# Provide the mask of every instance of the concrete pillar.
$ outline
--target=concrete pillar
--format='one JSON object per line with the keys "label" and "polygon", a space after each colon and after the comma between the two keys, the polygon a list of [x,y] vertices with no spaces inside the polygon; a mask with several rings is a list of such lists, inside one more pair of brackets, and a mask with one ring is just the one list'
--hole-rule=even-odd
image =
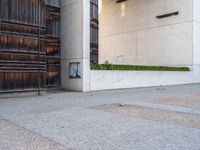
{"label": "concrete pillar", "polygon": [[[90,50],[90,46],[89,42],[90,38],[90,4],[89,0],[61,0],[61,60],[61,85],[63,89],[75,91],[89,91],[90,86],[89,82],[90,76],[90,60],[89,62],[90,57],[89,54]],[[80,62],[80,67],[81,77],[79,78],[70,78],[69,75],[69,64],[74,62]]]}

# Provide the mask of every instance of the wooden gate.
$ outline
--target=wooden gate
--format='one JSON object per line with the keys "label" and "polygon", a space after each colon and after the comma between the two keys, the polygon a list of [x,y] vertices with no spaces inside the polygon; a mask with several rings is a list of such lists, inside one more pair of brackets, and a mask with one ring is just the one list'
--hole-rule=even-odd
{"label": "wooden gate", "polygon": [[58,87],[60,84],[60,36],[59,32],[60,28],[60,16],[59,0],[0,0],[0,92],[8,92],[38,90],[43,90],[50,87]]}

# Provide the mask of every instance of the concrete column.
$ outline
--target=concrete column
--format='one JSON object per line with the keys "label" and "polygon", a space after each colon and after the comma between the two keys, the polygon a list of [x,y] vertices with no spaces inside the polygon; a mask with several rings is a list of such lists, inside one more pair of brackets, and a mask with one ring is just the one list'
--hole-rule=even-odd
{"label": "concrete column", "polygon": [[[89,0],[61,0],[61,60],[61,85],[63,89],[75,91],[89,91],[89,86],[90,86],[89,82],[90,76],[90,55],[89,57],[90,46],[89,42],[90,38],[90,4]],[[79,78],[73,79],[69,77],[69,64],[73,62],[80,62],[80,64],[81,78]]]}

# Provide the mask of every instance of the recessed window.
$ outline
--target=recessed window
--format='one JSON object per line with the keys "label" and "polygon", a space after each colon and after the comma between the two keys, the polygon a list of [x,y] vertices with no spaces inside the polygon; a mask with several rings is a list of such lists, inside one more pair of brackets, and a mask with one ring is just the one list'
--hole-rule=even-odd
{"label": "recessed window", "polygon": [[120,3],[128,0],[116,0],[116,3]]}
{"label": "recessed window", "polygon": [[160,19],[168,17],[170,17],[174,16],[179,15],[179,12],[177,11],[175,12],[169,13],[161,15],[156,16],[156,18]]}

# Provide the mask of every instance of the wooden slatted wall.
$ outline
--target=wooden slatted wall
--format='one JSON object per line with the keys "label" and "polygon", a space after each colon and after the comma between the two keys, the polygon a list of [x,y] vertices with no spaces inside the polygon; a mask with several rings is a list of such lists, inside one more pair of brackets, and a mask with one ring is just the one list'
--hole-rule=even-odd
{"label": "wooden slatted wall", "polygon": [[[41,0],[0,0],[0,92],[24,91],[29,90],[34,90],[49,88],[49,84],[59,86],[60,81],[60,73],[57,73],[60,67],[59,50],[60,52],[59,32],[60,28],[58,24],[59,24],[59,17],[56,25],[47,26],[51,20],[53,23],[55,19],[48,19],[49,11],[47,11],[49,6],[52,4],[50,0],[47,5],[47,1]],[[50,53],[52,57],[56,57],[58,61],[49,61],[48,56],[49,58]],[[58,0],[53,0],[53,5],[56,4],[56,8],[59,9],[59,5]],[[49,33],[53,34],[53,38],[56,42],[49,41]],[[49,74],[57,74],[53,75],[53,79],[49,79]],[[54,67],[56,71],[51,71],[50,66]]]}

